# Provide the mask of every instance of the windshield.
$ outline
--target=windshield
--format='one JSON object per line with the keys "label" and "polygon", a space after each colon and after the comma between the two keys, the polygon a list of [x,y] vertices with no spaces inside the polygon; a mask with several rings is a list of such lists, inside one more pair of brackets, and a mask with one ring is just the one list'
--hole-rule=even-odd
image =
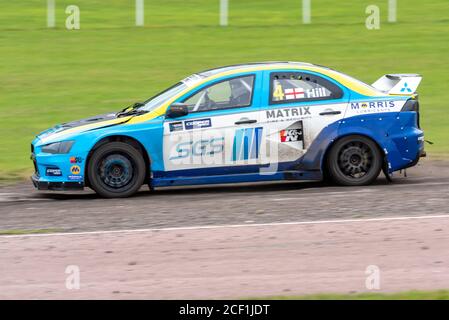
{"label": "windshield", "polygon": [[158,94],[147,100],[142,107],[139,107],[139,110],[141,110],[149,112],[153,111],[163,103],[169,99],[173,97],[187,88],[187,85],[182,82],[179,82]]}

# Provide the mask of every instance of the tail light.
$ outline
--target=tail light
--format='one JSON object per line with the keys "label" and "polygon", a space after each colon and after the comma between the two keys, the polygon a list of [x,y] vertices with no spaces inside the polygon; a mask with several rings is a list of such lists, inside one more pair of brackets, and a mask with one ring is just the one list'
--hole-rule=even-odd
{"label": "tail light", "polygon": [[420,127],[420,122],[419,105],[419,101],[417,100],[417,96],[416,98],[412,98],[406,101],[406,102],[403,107],[402,106],[401,112],[409,111],[413,111],[417,113],[417,125],[419,129]]}
{"label": "tail light", "polygon": [[419,104],[418,100],[414,99],[410,99],[408,100],[407,100],[403,107],[402,106],[401,112],[406,111],[412,111],[419,112]]}

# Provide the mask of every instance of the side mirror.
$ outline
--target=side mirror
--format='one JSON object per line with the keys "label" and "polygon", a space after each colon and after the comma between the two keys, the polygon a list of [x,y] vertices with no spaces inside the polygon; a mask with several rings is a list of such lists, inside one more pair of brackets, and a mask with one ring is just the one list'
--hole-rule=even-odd
{"label": "side mirror", "polygon": [[188,107],[186,104],[182,103],[173,103],[173,104],[169,106],[166,112],[166,117],[171,118],[175,118],[184,116],[188,114]]}

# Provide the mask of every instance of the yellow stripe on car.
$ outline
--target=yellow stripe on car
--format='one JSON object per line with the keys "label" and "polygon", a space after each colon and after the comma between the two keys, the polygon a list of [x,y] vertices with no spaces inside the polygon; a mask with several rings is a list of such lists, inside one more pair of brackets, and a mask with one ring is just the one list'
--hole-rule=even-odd
{"label": "yellow stripe on car", "polygon": [[[52,141],[59,136],[102,127],[117,124],[123,122],[126,124],[134,124],[148,121],[165,114],[167,107],[189,91],[194,89],[212,80],[226,76],[246,72],[250,72],[266,70],[303,70],[315,72],[326,76],[333,79],[350,89],[362,95],[369,96],[378,96],[383,94],[366,84],[334,70],[318,66],[310,65],[283,65],[249,66],[235,69],[228,71],[224,71],[215,75],[205,78],[197,83],[194,87],[190,87],[168,100],[155,110],[149,113],[138,116],[132,116],[119,118],[77,127],[60,132],[51,136]],[[128,117],[132,117],[130,121]]]}
{"label": "yellow stripe on car", "polygon": [[188,88],[172,98],[168,100],[153,112],[149,114],[145,114],[134,118],[128,122],[129,124],[142,122],[151,120],[160,115],[164,115],[168,106],[189,91],[200,86],[209,81],[226,76],[227,76],[244,72],[251,72],[263,70],[289,70],[296,69],[316,72],[329,77],[335,80],[350,89],[360,94],[367,96],[378,96],[382,94],[375,89],[361,82],[356,81],[350,77],[333,70],[321,67],[310,65],[312,66],[297,66],[293,65],[279,66],[272,66],[244,67],[237,69],[223,72],[207,78],[199,82],[193,87]]}

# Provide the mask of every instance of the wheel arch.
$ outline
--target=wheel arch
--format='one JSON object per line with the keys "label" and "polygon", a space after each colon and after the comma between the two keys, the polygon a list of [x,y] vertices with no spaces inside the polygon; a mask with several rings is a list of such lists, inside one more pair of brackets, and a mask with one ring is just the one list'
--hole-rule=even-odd
{"label": "wheel arch", "polygon": [[366,138],[370,140],[375,143],[375,144],[378,148],[382,156],[382,161],[384,166],[387,162],[387,154],[379,141],[372,136],[367,133],[357,132],[348,132],[344,134],[343,134],[337,138],[331,141],[327,146],[323,154],[323,156],[321,160],[321,166],[320,164],[322,174],[325,179],[329,177],[329,174],[327,164],[327,160],[329,155],[332,148],[337,142],[346,137],[351,136],[361,136]]}
{"label": "wheel arch", "polygon": [[[151,176],[151,159],[150,155],[142,143],[136,139],[130,136],[121,134],[119,135],[112,135],[104,137],[98,140],[90,150],[86,159],[86,163],[85,172],[87,172],[90,164],[90,159],[93,154],[99,147],[111,142],[123,142],[129,144],[139,151],[142,155],[144,159],[145,163],[146,170],[145,175],[145,181],[148,182]],[[87,174],[85,174],[85,185],[90,186],[89,178]]]}

